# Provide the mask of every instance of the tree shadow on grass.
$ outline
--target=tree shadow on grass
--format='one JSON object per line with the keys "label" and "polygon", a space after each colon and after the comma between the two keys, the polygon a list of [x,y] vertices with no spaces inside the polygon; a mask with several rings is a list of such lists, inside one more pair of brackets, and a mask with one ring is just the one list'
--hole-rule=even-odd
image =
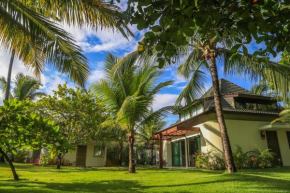
{"label": "tree shadow on grass", "polygon": [[143,192],[147,192],[151,189],[157,192],[168,192],[172,187],[181,191],[178,192],[188,192],[195,189],[204,191],[205,192],[221,192],[225,191],[230,182],[231,191],[242,192],[253,192],[257,191],[262,192],[289,192],[290,188],[290,180],[284,179],[278,179],[260,176],[255,176],[244,174],[227,174],[220,177],[216,176],[205,181],[194,181],[191,183],[185,183],[181,180],[177,181],[180,183],[168,184],[161,184],[156,181],[156,183],[148,186],[141,184],[136,180],[104,180],[100,181],[80,182],[75,181],[70,183],[50,182],[45,182],[23,181],[18,182],[0,181],[0,192],[10,193],[27,192],[67,192],[132,192],[136,193]]}
{"label": "tree shadow on grass", "polygon": [[137,192],[135,193],[146,191],[146,186],[141,186],[137,181],[117,180],[106,180],[108,181],[83,182],[82,183],[78,182],[69,183],[47,182],[26,182],[8,183],[4,186],[0,186],[0,192],[11,193],[28,192],[40,192],[38,193],[54,191],[52,192],[112,192]]}

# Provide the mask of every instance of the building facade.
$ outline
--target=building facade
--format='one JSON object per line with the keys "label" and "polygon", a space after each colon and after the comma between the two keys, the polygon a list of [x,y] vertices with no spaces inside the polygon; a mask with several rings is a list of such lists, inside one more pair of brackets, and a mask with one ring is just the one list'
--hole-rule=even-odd
{"label": "building facade", "polygon": [[[230,142],[233,152],[239,146],[243,148],[243,152],[252,151],[258,148],[264,150],[268,148],[275,153],[275,162],[282,160],[283,166],[290,166],[290,125],[283,123],[271,123],[274,119],[278,118],[281,108],[275,98],[257,95],[255,95],[247,90],[224,79],[219,79],[220,90],[222,97],[222,106]],[[213,89],[210,88],[201,99],[197,100],[192,103],[192,108],[184,108],[179,114],[179,121],[175,124],[165,129],[159,131],[154,135],[153,139],[159,140],[160,148],[159,154],[161,154],[165,166],[183,166],[187,167],[194,166],[196,153],[199,151],[205,153],[209,151],[222,154],[223,150],[221,140],[219,126],[216,117],[213,96]]]}

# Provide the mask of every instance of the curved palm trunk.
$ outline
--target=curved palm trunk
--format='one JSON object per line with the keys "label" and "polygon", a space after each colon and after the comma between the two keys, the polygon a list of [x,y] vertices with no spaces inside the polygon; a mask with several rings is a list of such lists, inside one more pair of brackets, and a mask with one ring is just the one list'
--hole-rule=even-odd
{"label": "curved palm trunk", "polygon": [[14,180],[17,181],[19,180],[19,176],[17,174],[14,166],[12,162],[6,153],[0,148],[0,152],[4,157],[8,163],[10,167],[13,174]]}
{"label": "curved palm trunk", "polygon": [[15,55],[15,49],[13,49],[11,55],[11,57],[8,70],[7,81],[6,89],[5,94],[5,100],[9,100],[10,92],[11,82],[11,78],[13,63]]}
{"label": "curved palm trunk", "polygon": [[210,71],[212,78],[214,94],[214,101],[217,119],[219,124],[223,149],[226,166],[228,173],[233,173],[237,171],[235,166],[233,157],[230,143],[224,118],[221,102],[221,96],[219,88],[218,74],[217,71],[215,54],[215,50],[210,50],[209,57]]}
{"label": "curved palm trunk", "polygon": [[134,144],[134,135],[132,134],[130,135],[128,135],[128,139],[129,151],[129,173],[136,173],[134,159],[134,148],[133,150]]}

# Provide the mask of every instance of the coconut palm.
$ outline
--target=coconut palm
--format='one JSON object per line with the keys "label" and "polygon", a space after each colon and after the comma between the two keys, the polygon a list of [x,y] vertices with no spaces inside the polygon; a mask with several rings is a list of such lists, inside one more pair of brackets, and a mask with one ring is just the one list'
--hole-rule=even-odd
{"label": "coconut palm", "polygon": [[181,64],[178,69],[179,74],[190,80],[189,83],[181,93],[176,102],[176,105],[180,105],[183,100],[185,101],[185,106],[191,104],[193,100],[197,100],[202,96],[204,89],[204,85],[207,80],[207,74],[210,74],[212,80],[214,95],[214,101],[217,119],[219,124],[225,160],[228,172],[232,173],[236,171],[231,148],[228,136],[221,103],[221,96],[219,88],[217,63],[223,67],[225,74],[238,74],[254,80],[262,79],[269,82],[273,82],[275,90],[279,88],[284,97],[289,90],[290,77],[289,79],[290,72],[290,68],[284,65],[280,65],[261,58],[256,57],[245,52],[232,55],[231,49],[239,49],[243,44],[235,44],[234,38],[229,37],[219,40],[205,40],[200,38],[198,34],[195,34],[186,47],[179,48],[180,54],[176,57],[181,58],[186,58]]}
{"label": "coconut palm", "polygon": [[254,84],[250,89],[250,91],[254,94],[259,95],[263,95],[268,96],[272,95],[271,89],[270,88],[268,84],[263,82],[259,84]]}
{"label": "coconut palm", "polygon": [[[150,148],[151,152],[151,155],[150,164],[153,164],[153,154],[154,146],[155,144],[153,140],[151,140],[152,136],[159,130],[163,128],[164,128],[167,123],[166,121],[163,121],[162,117],[155,117],[147,123],[142,125],[138,128],[138,132],[137,134],[140,140],[145,146]],[[152,113],[153,113],[153,111],[149,112]]]}
{"label": "coconut palm", "polygon": [[[23,100],[28,99],[32,101],[39,97],[46,95],[44,92],[40,92],[39,90],[42,85],[41,85],[40,81],[30,76],[25,76],[24,74],[20,73],[18,73],[14,81],[14,87],[11,94],[10,95],[9,99],[14,98],[19,100]],[[2,76],[0,79],[0,89],[1,87],[3,93],[5,93],[7,84],[5,77]]]}
{"label": "coconut palm", "polygon": [[121,59],[111,54],[108,54],[105,61],[105,78],[98,82],[92,85],[91,89],[97,93],[100,97],[104,99],[105,103],[108,107],[110,112],[114,115],[113,120],[109,120],[117,123],[121,128],[127,132],[127,139],[129,147],[129,173],[135,173],[134,156],[134,151],[133,149],[137,130],[142,125],[146,124],[155,117],[164,116],[164,113],[171,108],[163,108],[153,113],[149,114],[155,95],[163,88],[172,84],[172,81],[162,82],[156,85],[156,80],[162,74],[157,67],[154,67],[151,63],[147,62],[143,64],[138,63],[138,58],[135,54],[125,57]]}
{"label": "coconut palm", "polygon": [[290,109],[288,105],[283,111],[281,111],[279,115],[280,117],[274,120],[272,123],[278,122],[282,122],[290,124]]}
{"label": "coconut palm", "polygon": [[44,68],[44,64],[49,64],[55,67],[61,72],[68,75],[70,79],[82,86],[84,86],[89,74],[89,68],[87,64],[87,60],[85,56],[81,54],[81,50],[71,35],[62,29],[56,22],[64,22],[69,25],[88,26],[93,30],[104,29],[118,30],[126,37],[132,34],[123,21],[119,7],[101,0],[95,0],[91,1],[81,0],[64,1],[60,0],[55,1],[45,0],[19,1],[21,0],[4,0],[0,2],[0,42],[1,46],[11,53],[11,57],[9,66],[5,99],[9,99],[12,66],[15,56],[21,59],[27,67],[32,68],[36,76],[40,75]]}
{"label": "coconut palm", "polygon": [[64,22],[70,25],[87,26],[94,30],[99,29],[115,29],[121,32],[124,36],[133,35],[124,23],[119,8],[113,4],[107,3],[101,0],[94,0],[90,1],[84,0],[73,0],[69,1],[57,0],[33,0],[29,1],[15,0],[0,0],[0,45],[7,51],[11,53],[11,57],[8,69],[7,84],[5,94],[5,100],[8,100],[10,92],[12,67],[13,65],[14,57],[18,57],[25,65],[33,70],[35,75],[39,76],[44,69],[45,64],[49,64],[62,73],[68,75],[70,79],[83,87],[90,73],[87,58],[80,52],[82,51],[72,36],[61,28],[56,22]]}

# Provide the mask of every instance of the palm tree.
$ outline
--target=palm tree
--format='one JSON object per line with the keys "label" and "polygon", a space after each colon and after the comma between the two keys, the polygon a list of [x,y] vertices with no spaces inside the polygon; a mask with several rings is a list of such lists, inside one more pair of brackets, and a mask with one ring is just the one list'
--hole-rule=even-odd
{"label": "palm tree", "polygon": [[154,66],[148,62],[142,64],[138,62],[138,58],[136,54],[130,54],[121,59],[111,54],[108,54],[105,61],[105,71],[106,77],[99,82],[92,85],[92,90],[96,92],[105,102],[113,116],[113,120],[108,121],[116,122],[121,128],[127,132],[127,138],[129,149],[129,173],[135,173],[134,154],[134,147],[136,132],[140,126],[146,124],[155,117],[163,116],[164,114],[170,108],[164,108],[149,114],[155,95],[163,88],[172,84],[172,81],[162,82],[156,85],[156,80],[162,73]]}
{"label": "palm tree", "polygon": [[[39,97],[46,95],[44,92],[40,92],[39,90],[42,85],[41,85],[40,81],[32,77],[23,75],[22,73],[18,73],[16,76],[14,83],[15,85],[12,91],[13,92],[9,94],[9,99],[14,98],[19,100],[23,100],[28,99],[32,101]],[[0,79],[0,89],[1,87],[3,93],[5,93],[7,84],[7,80],[6,82],[5,77],[2,76]]]}
{"label": "palm tree", "polygon": [[273,62],[269,62],[263,58],[256,57],[245,52],[244,54],[239,53],[233,55],[230,49],[235,47],[237,50],[242,44],[235,44],[233,38],[229,37],[224,39],[206,40],[200,38],[198,34],[195,34],[189,42],[187,46],[179,49],[180,54],[178,58],[187,57],[178,68],[178,72],[186,78],[190,79],[188,84],[177,99],[176,105],[180,105],[183,100],[185,101],[185,105],[189,105],[192,101],[197,99],[202,96],[204,89],[204,84],[207,78],[206,73],[211,74],[214,96],[214,101],[217,119],[219,124],[223,149],[227,170],[230,173],[236,172],[236,168],[234,162],[228,135],[221,104],[221,97],[218,78],[217,59],[223,65],[225,74],[237,74],[256,79],[262,78],[263,80],[274,83],[274,89],[280,88],[283,93],[287,93],[289,89],[289,80],[290,68],[284,65],[280,65]]}
{"label": "palm tree", "polygon": [[259,84],[254,84],[250,89],[250,90],[253,94],[260,95],[264,95],[268,96],[272,94],[271,90],[268,84],[264,82],[263,82]]}
{"label": "palm tree", "polygon": [[[137,135],[138,135],[140,140],[145,146],[150,147],[151,153],[150,165],[151,164],[153,164],[153,152],[155,143],[154,142],[151,138],[157,131],[163,128],[164,128],[167,123],[166,121],[163,121],[162,117],[155,117],[147,123],[142,125],[138,128],[138,132]],[[153,113],[153,111],[149,112],[152,113]]]}
{"label": "palm tree", "polygon": [[101,29],[110,29],[120,31],[127,39],[128,35],[133,35],[124,22],[120,10],[116,5],[99,0],[88,1],[84,0],[61,1],[61,0],[52,1],[42,0],[23,1],[17,0],[4,0],[0,2],[0,43],[5,49],[11,53],[11,57],[9,66],[5,99],[9,99],[12,66],[15,56],[19,57],[27,66],[32,68],[36,76],[40,75],[44,68],[44,64],[49,64],[55,67],[61,72],[68,75],[74,81],[83,87],[89,75],[88,61],[85,56],[81,54],[81,50],[71,35],[64,31],[56,22],[64,22],[70,25],[87,26],[94,30]]}
{"label": "palm tree", "polygon": [[[7,84],[5,94],[5,100],[9,99],[11,83],[11,77],[13,62],[15,56],[22,60],[26,66],[33,69],[36,76],[40,75],[44,69],[44,65],[47,64],[57,68],[60,72],[69,76],[69,78],[83,87],[90,73],[87,58],[80,52],[82,51],[72,36],[57,25],[56,22],[65,22],[70,25],[88,26],[95,30],[100,29],[107,29],[118,30],[126,37],[132,34],[123,21],[123,17],[118,7],[112,4],[99,0],[88,1],[86,0],[75,0],[67,1],[57,0],[53,1],[41,0],[21,1],[23,0],[0,0],[0,44],[5,50],[11,53],[11,57],[8,69]],[[18,180],[18,175],[14,178]]]}

